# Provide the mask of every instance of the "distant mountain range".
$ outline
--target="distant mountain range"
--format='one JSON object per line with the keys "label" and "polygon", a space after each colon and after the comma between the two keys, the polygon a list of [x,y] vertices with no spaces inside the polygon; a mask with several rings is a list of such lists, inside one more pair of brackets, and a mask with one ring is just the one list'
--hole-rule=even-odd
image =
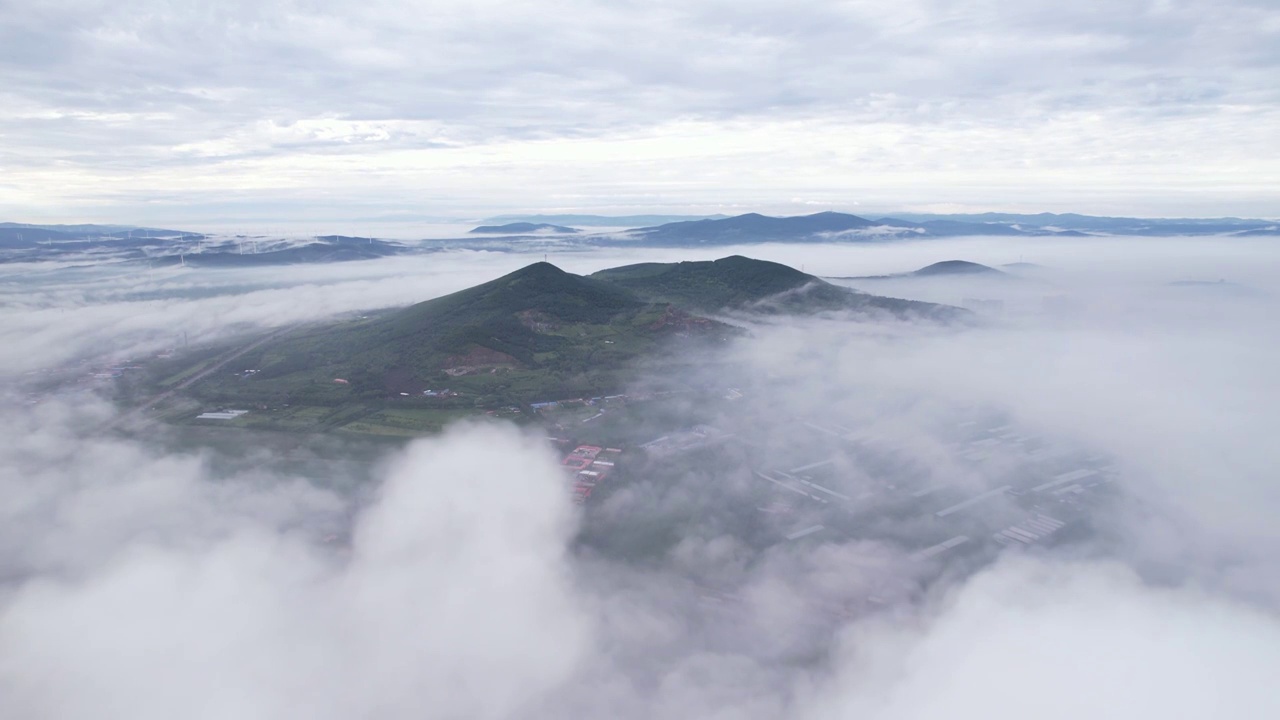
{"label": "distant mountain range", "polygon": [[10,250],[27,249],[56,245],[60,248],[82,250],[105,246],[118,248],[147,245],[163,240],[201,239],[204,235],[184,231],[112,225],[44,225],[4,222],[0,224],[0,249]]}
{"label": "distant mountain range", "polygon": [[514,222],[501,225],[487,225],[479,226],[469,231],[473,234],[505,234],[512,235],[516,234],[545,233],[574,234],[581,232],[575,228],[547,223]]}
{"label": "distant mountain range", "polygon": [[873,220],[845,213],[823,212],[806,216],[774,217],[752,213],[718,220],[687,221],[634,230],[632,235],[635,240],[657,245],[706,245],[769,242],[817,242],[889,240],[907,237],[940,237],[964,235],[1034,235],[1057,234],[1046,231],[1029,232],[1002,225],[985,225],[947,221],[913,223],[892,218]]}
{"label": "distant mountain range", "polygon": [[923,214],[899,214],[895,216],[904,220],[924,223],[931,222],[954,222],[966,224],[1001,225],[1023,231],[1037,229],[1059,232],[1068,231],[1083,233],[1149,236],[1171,235],[1246,234],[1280,235],[1280,223],[1274,220],[1246,219],[1230,217],[1218,218],[1138,218],[1093,216],[1070,213],[1060,214],[1046,213],[1030,214],[982,213],[975,214],[935,215]]}
{"label": "distant mountain range", "polygon": [[950,260],[938,262],[914,271],[911,275],[924,277],[937,276],[954,276],[958,275],[969,276],[981,275],[986,276],[1003,276],[1004,272],[988,266],[968,261],[958,260]]}
{"label": "distant mountain range", "polygon": [[331,235],[317,237],[310,242],[283,245],[266,243],[264,250],[254,241],[249,241],[247,253],[244,242],[222,246],[216,250],[205,249],[187,254],[168,254],[151,260],[152,266],[169,265],[183,265],[195,267],[247,267],[315,263],[330,263],[381,258],[409,252],[410,248],[400,243],[368,238]]}
{"label": "distant mountain range", "polygon": [[415,249],[401,243],[371,238],[331,235],[302,239],[287,239],[266,237],[216,236],[173,230],[91,225],[65,226],[41,226],[4,223],[0,225],[0,261],[33,261],[72,257],[100,261],[129,261],[144,262],[151,266],[236,267],[338,262],[379,258],[411,252]]}
{"label": "distant mountain range", "polygon": [[978,277],[999,279],[1014,277],[1003,271],[974,262],[959,260],[949,260],[935,263],[910,272],[887,275],[831,277],[835,280],[878,280],[902,278],[973,277]]}
{"label": "distant mountain range", "polygon": [[728,217],[724,215],[671,215],[653,214],[614,216],[586,214],[532,214],[528,215],[503,215],[486,218],[483,222],[495,224],[519,222],[556,224],[566,226],[591,227],[633,227],[652,226],[683,221],[709,219],[720,219]]}
{"label": "distant mountain range", "polygon": [[[233,237],[168,229],[106,225],[51,225],[0,223],[0,262],[35,261],[81,255],[103,260],[208,266],[227,266],[338,262],[464,248],[504,251],[545,251],[579,247],[624,246],[689,247],[776,242],[791,243],[868,242],[972,236],[1034,237],[1145,236],[1220,236],[1228,238],[1280,237],[1280,222],[1232,218],[1200,219],[1140,219],[1061,214],[904,215],[872,219],[834,211],[802,216],[774,217],[754,213],[693,219],[647,215],[609,217],[589,215],[503,216],[531,218],[473,228],[465,237],[409,243],[331,235],[304,239],[276,237]],[[630,228],[623,230],[585,232],[570,226]]]}
{"label": "distant mountain range", "polygon": [[1091,235],[1136,235],[1149,236],[1172,235],[1280,235],[1280,227],[1273,221],[1226,218],[1211,220],[1104,218],[1076,215],[977,215],[882,217],[875,220],[845,213],[823,212],[806,216],[772,217],[753,213],[727,218],[670,223],[631,231],[630,240],[646,244],[680,246],[767,242],[815,242],[887,240],[903,238],[933,238],[966,236],[1083,237]]}
{"label": "distant mountain range", "polygon": [[778,217],[752,213],[729,217],[719,216],[692,218],[652,216],[525,216],[526,223],[486,227],[485,232],[517,234],[530,232],[534,220],[584,226],[634,227],[622,235],[586,235],[580,240],[590,244],[613,244],[624,243],[664,246],[728,245],[737,243],[863,241],[974,236],[1041,237],[1220,235],[1245,237],[1280,236],[1280,223],[1272,220],[1229,218],[1199,219],[1153,219],[1091,216],[1075,214],[1018,214],[996,213],[945,215],[907,214],[870,218],[839,212],[822,212],[810,215]]}
{"label": "distant mountain range", "polygon": [[26,231],[40,231],[72,240],[90,237],[114,237],[123,238],[136,236],[153,238],[182,236],[196,234],[183,231],[136,226],[122,225],[82,224],[33,224],[6,222],[0,222],[0,231],[15,231],[19,233]]}

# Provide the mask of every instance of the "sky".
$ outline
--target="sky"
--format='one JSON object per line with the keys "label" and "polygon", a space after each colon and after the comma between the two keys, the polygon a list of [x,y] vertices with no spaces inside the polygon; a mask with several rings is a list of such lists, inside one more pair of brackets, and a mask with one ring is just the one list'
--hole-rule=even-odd
{"label": "sky", "polygon": [[1280,16],[1271,0],[982,0],[870,0],[589,2],[395,1],[219,2],[214,8],[176,1],[53,0],[0,3],[0,219],[21,222],[119,222],[190,228],[271,226],[373,232],[380,222],[482,217],[508,212],[693,213],[852,211],[1061,211],[1134,216],[1280,216]]}
{"label": "sky", "polygon": [[[753,383],[738,410],[764,429],[754,456],[765,465],[788,462],[813,439],[794,416],[874,430],[870,447],[909,456],[907,468],[868,469],[853,450],[841,457],[851,497],[920,472],[973,493],[1000,481],[1000,453],[981,466],[957,462],[935,430],[976,406],[1000,408],[1017,430],[1103,454],[1119,468],[1115,504],[1098,509],[1092,539],[1007,553],[979,568],[949,567],[943,575],[906,559],[933,518],[863,517],[895,527],[899,542],[823,538],[759,548],[716,510],[744,503],[754,513],[751,473],[639,476],[584,513],[566,499],[561,468],[542,438],[508,425],[460,425],[361,461],[337,435],[275,448],[270,438],[201,444],[158,422],[137,433],[100,431],[120,410],[79,386],[29,402],[20,385],[0,385],[0,702],[0,716],[54,718],[550,718],[917,719],[1123,718],[1272,720],[1280,711],[1272,670],[1280,661],[1280,541],[1275,533],[1278,338],[1269,329],[1280,297],[1280,267],[1265,237],[1223,245],[1214,238],[972,239],[874,244],[754,245],[751,255],[847,277],[902,272],[956,257],[997,265],[1029,261],[1021,280],[979,278],[858,281],[868,291],[946,302],[978,297],[1004,300],[1005,313],[965,329],[814,318],[763,319],[724,352]],[[456,251],[425,258],[236,270],[13,265],[0,284],[0,377],[104,352],[140,354],[171,344],[176,327],[190,331],[194,342],[372,307],[402,305],[487,280],[529,262],[528,254]],[[742,249],[625,248],[556,253],[550,260],[576,273],[643,261],[710,258]],[[625,535],[639,523],[670,527],[677,538],[658,556],[632,564],[581,542],[592,531]],[[887,608],[832,620],[821,603],[870,594],[887,599]],[[702,584],[735,589],[731,608],[707,603]],[[1170,286],[1174,280],[1219,280],[1224,284]],[[1066,299],[1046,313],[1044,297]]]}

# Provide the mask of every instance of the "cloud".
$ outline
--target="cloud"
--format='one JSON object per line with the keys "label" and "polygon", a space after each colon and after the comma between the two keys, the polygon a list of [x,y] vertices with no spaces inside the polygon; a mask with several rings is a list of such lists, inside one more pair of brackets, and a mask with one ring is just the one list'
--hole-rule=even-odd
{"label": "cloud", "polygon": [[0,372],[11,374],[107,353],[120,357],[133,357],[182,344],[184,332],[189,343],[231,338],[244,332],[330,318],[343,313],[411,304],[469,287],[529,263],[526,256],[466,251],[399,258],[373,262],[224,271],[190,271],[176,268],[144,269],[132,264],[123,268],[101,267],[81,273],[55,271],[52,279],[44,267],[15,268],[1,291],[7,300],[0,331],[6,350],[0,351]]}
{"label": "cloud", "polygon": [[1126,569],[1109,566],[1059,565],[1023,560],[1004,564],[971,580],[925,628],[851,627],[842,638],[836,672],[810,702],[810,717],[931,718],[943,714],[959,717],[1144,717],[1204,718],[1226,712],[1249,718],[1267,718],[1280,708],[1265,676],[1275,661],[1279,628],[1273,616],[1193,592],[1146,587]]}
{"label": "cloud", "polygon": [[[150,458],[131,444],[99,444],[78,461],[102,470],[100,487],[82,487],[66,465],[43,460],[33,463],[61,482],[57,523],[30,529],[29,540],[74,541],[81,551],[104,544],[114,552],[78,572],[53,574],[50,567],[5,593],[0,618],[0,678],[8,714],[49,717],[282,717],[300,712],[316,718],[370,714],[404,718],[428,709],[444,717],[506,717],[565,679],[590,639],[570,583],[564,552],[574,525],[556,466],[541,446],[509,429],[469,428],[411,446],[389,466],[376,498],[356,516],[348,552],[316,543],[265,510],[305,519],[315,508],[280,505],[272,497],[288,493],[295,502],[317,492],[296,486],[255,487],[238,478],[213,483],[193,459]],[[106,519],[133,526],[134,535],[123,538],[103,527]],[[7,473],[9,486],[32,484]],[[492,447],[503,453],[477,462]],[[223,526],[217,534],[201,533],[212,524]]]}
{"label": "cloud", "polygon": [[[905,280],[883,287],[898,295],[956,302],[971,297],[1004,301],[1003,312],[963,330],[855,323],[839,316],[759,323],[745,341],[688,382],[735,383],[746,395],[710,422],[736,435],[722,452],[639,459],[625,486],[581,515],[568,501],[560,468],[541,440],[508,426],[469,425],[397,448],[358,448],[335,439],[208,437],[160,428],[141,437],[99,431],[117,411],[79,392],[28,405],[9,399],[0,418],[0,703],[5,715],[53,717],[582,717],[878,718],[1132,716],[1271,718],[1277,712],[1267,671],[1276,664],[1280,578],[1274,533],[1274,338],[1266,332],[1280,290],[1266,243],[1195,240],[973,240],[870,245],[761,245],[749,253],[841,277],[893,273],[956,258],[998,265],[1021,258],[1042,265],[1021,281]],[[232,318],[247,329],[416,299],[500,274],[531,259],[519,254],[446,254],[326,267],[128,276],[74,267],[12,278],[5,297],[37,310],[48,333],[82,354],[134,344],[131,335],[206,316],[210,335]],[[1084,455],[1101,455],[1116,466],[1115,490],[1086,508],[1052,497],[1036,499],[1035,513],[1078,513],[1077,538],[1015,551],[982,545],[992,531],[1031,513],[1021,499],[994,499],[947,524],[934,510]],[[832,488],[853,499],[848,505],[795,504],[791,514],[760,512],[782,496],[754,473],[830,460]],[[1062,455],[1039,469],[1014,447],[966,460],[955,426],[972,416],[1006,423]],[[561,254],[557,264],[580,272],[631,262],[716,256],[731,250],[630,249]],[[956,531],[970,533],[973,552],[921,563],[910,556]],[[1243,297],[1168,281],[1225,278],[1259,291]],[[836,442],[805,423],[851,429],[852,441]],[[881,503],[936,486],[941,494],[903,504]],[[785,536],[820,522],[829,529],[794,541]],[[42,343],[41,363],[64,357],[54,343]]]}
{"label": "cloud", "polygon": [[563,0],[530,8],[508,2],[223,4],[217,13],[189,13],[159,0],[116,5],[70,0],[3,9],[0,65],[7,79],[0,128],[11,139],[0,156],[8,181],[0,186],[0,210],[17,218],[73,217],[212,225],[268,212],[297,225],[322,220],[333,223],[378,212],[488,213],[498,209],[756,208],[803,210],[786,199],[810,194],[884,210],[930,202],[992,207],[1095,209],[1120,214],[1184,211],[1275,215],[1271,128],[1276,122],[1276,28],[1263,2],[1129,2],[1058,7],[1050,2],[995,2],[959,7],[937,0],[843,4],[814,0],[786,6],[719,2],[621,4]]}

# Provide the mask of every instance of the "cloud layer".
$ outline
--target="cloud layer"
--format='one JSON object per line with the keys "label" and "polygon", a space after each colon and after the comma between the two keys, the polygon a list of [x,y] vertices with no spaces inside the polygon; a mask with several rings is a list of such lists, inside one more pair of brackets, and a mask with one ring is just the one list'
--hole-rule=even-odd
{"label": "cloud layer", "polygon": [[[46,473],[11,483],[59,495],[51,524],[29,528],[26,554],[47,538],[96,542],[99,556],[89,568],[37,567],[35,578],[6,591],[0,629],[0,674],[6,713],[35,717],[286,717],[408,716],[411,707],[448,717],[507,717],[565,678],[588,640],[564,562],[572,524],[556,470],[543,448],[509,430],[475,429],[412,447],[388,469],[376,500],[357,517],[349,553],[326,552],[302,531],[284,531],[286,519],[304,519],[334,498],[299,503],[319,493],[297,485],[256,488],[243,477],[212,484],[194,458],[154,458],[129,445],[95,445],[74,462],[95,463],[97,487],[86,487],[56,458],[34,458]],[[478,467],[470,452],[486,444],[505,451]],[[132,531],[123,536],[110,533],[107,522]],[[288,504],[270,502],[287,494]]]}
{"label": "cloud layer", "polygon": [[1266,1],[1171,0],[1059,5],[1048,2],[808,2],[787,4],[700,2],[626,4],[565,0],[533,7],[514,3],[224,3],[208,14],[159,0],[114,4],[67,0],[0,9],[0,130],[9,141],[1,153],[0,212],[19,220],[76,218],[211,226],[272,220],[336,230],[355,218],[407,211],[450,216],[516,209],[798,211],[809,207],[1070,209],[1118,214],[1232,214],[1274,216],[1277,39],[1280,29]]}
{"label": "cloud layer", "polygon": [[[1004,311],[965,331],[851,324],[841,317],[763,323],[712,373],[743,382],[739,413],[715,421],[742,434],[742,452],[710,467],[657,462],[584,515],[568,502],[560,469],[540,439],[503,426],[466,426],[380,454],[375,463],[273,453],[266,437],[229,451],[160,429],[142,438],[100,432],[116,411],[87,394],[4,399],[0,427],[0,714],[22,717],[464,717],[781,718],[1082,717],[1273,718],[1279,709],[1268,671],[1280,661],[1280,548],[1272,525],[1276,507],[1276,339],[1264,330],[1276,311],[1280,274],[1265,243],[1203,239],[1115,241],[984,240],[851,246],[756,246],[752,253],[841,277],[898,272],[957,257],[996,265],[1021,259],[1038,263],[1018,279],[853,281],[868,290],[943,301],[1002,300]],[[6,297],[40,320],[6,335],[7,346],[42,338],[2,356],[9,373],[99,352],[137,350],[178,324],[218,338],[227,324],[259,328],[417,300],[497,275],[530,260],[527,256],[460,253],[287,271],[118,273],[104,268],[21,269],[6,279]],[[972,411],[998,413],[1020,430],[1111,457],[1120,472],[1115,503],[1098,508],[1091,540],[951,565],[908,560],[936,530],[931,513],[858,518],[875,534],[780,543],[757,509],[772,498],[752,470],[789,464],[815,447],[833,458],[851,495],[902,482],[944,481],[968,495],[999,484],[1018,465],[998,453],[980,466],[959,460],[945,429]],[[575,271],[675,257],[669,249],[568,253],[553,260]],[[865,440],[849,449],[816,442],[802,419],[858,427]],[[1228,282],[1172,287],[1169,281],[1195,279]]]}

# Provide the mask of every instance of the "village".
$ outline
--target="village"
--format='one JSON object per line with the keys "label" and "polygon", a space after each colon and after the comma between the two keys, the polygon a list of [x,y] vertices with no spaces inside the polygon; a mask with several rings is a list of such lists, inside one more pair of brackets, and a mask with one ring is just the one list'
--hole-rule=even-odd
{"label": "village", "polygon": [[622,452],[622,448],[605,448],[589,445],[579,445],[562,459],[561,464],[565,469],[569,480],[573,500],[577,505],[585,504],[596,487],[607,479],[613,472]]}

